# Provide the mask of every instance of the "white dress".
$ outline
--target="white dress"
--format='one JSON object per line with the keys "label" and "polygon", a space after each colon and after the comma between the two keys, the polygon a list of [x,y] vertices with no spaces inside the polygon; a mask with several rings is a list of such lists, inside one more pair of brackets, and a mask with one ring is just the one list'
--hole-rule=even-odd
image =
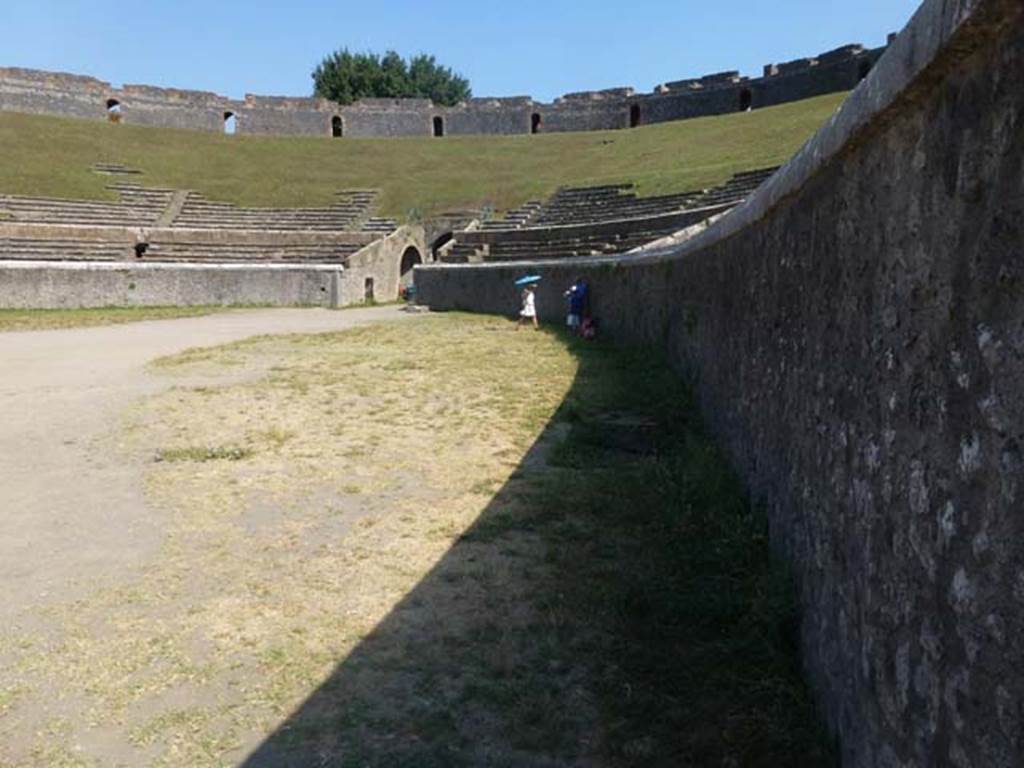
{"label": "white dress", "polygon": [[532,292],[528,292],[525,298],[522,310],[521,311],[521,316],[525,318],[532,318],[536,317],[535,294]]}

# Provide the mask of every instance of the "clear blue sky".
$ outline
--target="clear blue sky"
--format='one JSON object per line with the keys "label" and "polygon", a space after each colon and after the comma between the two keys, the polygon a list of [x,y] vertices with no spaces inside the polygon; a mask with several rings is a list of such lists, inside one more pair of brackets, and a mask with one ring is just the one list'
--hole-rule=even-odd
{"label": "clear blue sky", "polygon": [[873,47],[883,44],[887,32],[901,29],[919,5],[919,0],[641,0],[612,3],[601,0],[448,0],[354,0],[268,2],[261,0],[4,0],[0,20],[0,64],[90,74],[115,84],[138,83],[213,91],[236,98],[248,92],[266,95],[309,95],[311,70],[324,54],[337,48],[382,51],[392,48],[405,55],[428,51],[470,79],[477,96],[531,95],[545,101],[565,92],[623,86],[649,91],[656,83],[730,69],[757,76],[765,63],[802,57],[855,41]]}

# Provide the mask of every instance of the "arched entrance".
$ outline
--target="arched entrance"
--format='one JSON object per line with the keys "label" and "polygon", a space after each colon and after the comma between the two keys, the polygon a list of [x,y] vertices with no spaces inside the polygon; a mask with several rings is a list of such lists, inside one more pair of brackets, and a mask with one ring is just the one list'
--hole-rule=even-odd
{"label": "arched entrance", "polygon": [[542,123],[542,116],[538,113],[533,113],[531,116],[531,134],[538,134],[540,131]]}
{"label": "arched entrance", "polygon": [[423,263],[421,254],[415,246],[409,246],[402,254],[400,265],[400,276],[399,278],[400,290],[408,289],[413,283],[413,274],[415,266]]}
{"label": "arched entrance", "polygon": [[744,112],[752,110],[752,92],[746,88],[740,91],[739,111]]}
{"label": "arched entrance", "polygon": [[630,106],[630,116],[629,120],[630,128],[635,128],[639,126],[641,121],[641,114],[640,107],[637,103]]}
{"label": "arched entrance", "polygon": [[223,124],[225,134],[230,135],[235,135],[237,128],[237,123],[235,113],[228,111],[223,114],[224,123]]}
{"label": "arched entrance", "polygon": [[108,121],[112,123],[120,123],[122,118],[121,104],[118,100],[111,98],[106,101],[106,105]]}
{"label": "arched entrance", "polygon": [[331,135],[335,138],[340,138],[344,136],[344,126],[342,118],[336,115],[337,116],[332,117],[331,124]]}
{"label": "arched entrance", "polygon": [[445,136],[445,131],[444,118],[440,116],[433,117],[433,136],[439,138]]}

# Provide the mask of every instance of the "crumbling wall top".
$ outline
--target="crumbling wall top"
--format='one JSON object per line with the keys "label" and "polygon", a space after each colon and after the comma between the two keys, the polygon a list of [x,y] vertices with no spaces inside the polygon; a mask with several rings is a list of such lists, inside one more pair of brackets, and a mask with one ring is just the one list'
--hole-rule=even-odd
{"label": "crumbling wall top", "polygon": [[635,90],[631,87],[619,87],[607,89],[567,93],[554,101],[557,103],[564,101],[601,101],[605,100],[627,98],[631,97],[635,94]]}

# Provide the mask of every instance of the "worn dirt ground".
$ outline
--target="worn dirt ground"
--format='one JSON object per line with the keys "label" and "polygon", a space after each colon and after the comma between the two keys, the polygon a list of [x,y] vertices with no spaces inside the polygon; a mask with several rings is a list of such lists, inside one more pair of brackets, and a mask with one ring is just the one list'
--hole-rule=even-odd
{"label": "worn dirt ground", "polygon": [[45,605],[49,597],[66,596],[111,573],[121,574],[154,550],[159,538],[159,521],[146,513],[138,466],[97,447],[97,441],[108,435],[119,414],[132,399],[171,387],[173,383],[146,370],[148,361],[194,347],[213,346],[260,334],[332,331],[404,316],[395,306],[342,312],[319,310],[262,310],[186,319],[94,328],[0,334],[0,472],[0,582],[5,586],[0,605],[0,626],[25,607]]}
{"label": "worn dirt ground", "polygon": [[794,653],[791,589],[769,554],[761,521],[701,428],[687,390],[657,356],[573,339],[552,330],[518,332],[509,320],[457,314],[400,317],[396,308],[363,312],[262,312],[80,331],[0,335],[2,409],[0,525],[0,768],[92,768],[152,766],[275,768],[657,768],[682,765],[831,766]]}
{"label": "worn dirt ground", "polygon": [[[405,316],[396,308],[340,312],[257,312],[97,329],[0,335],[0,400],[3,404],[0,577],[7,588],[0,602],[0,766],[236,765],[261,743],[433,567],[511,473],[562,400],[576,369],[565,349],[544,334],[516,334],[506,325]],[[542,385],[515,374],[532,349]],[[448,323],[439,349],[425,324]],[[353,327],[402,317],[404,321],[360,329]],[[502,363],[481,374],[479,363],[494,359]],[[348,328],[345,334],[308,334]],[[507,355],[510,341],[524,348]]]}

